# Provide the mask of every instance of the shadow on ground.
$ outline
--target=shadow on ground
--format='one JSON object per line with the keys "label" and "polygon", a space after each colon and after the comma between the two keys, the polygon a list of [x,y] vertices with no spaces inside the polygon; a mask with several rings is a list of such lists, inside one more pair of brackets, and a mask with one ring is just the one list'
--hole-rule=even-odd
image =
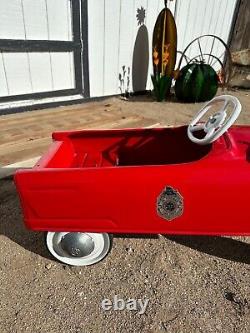
{"label": "shadow on ground", "polygon": [[36,253],[43,257],[47,258],[52,259],[52,258],[47,250],[45,243],[45,234],[42,232],[35,232],[27,230],[24,225],[19,200],[14,183],[11,179],[2,179],[0,182],[0,234],[5,236],[22,247],[31,252]]}
{"label": "shadow on ground", "polygon": [[[1,180],[0,185],[0,234],[5,236],[22,247],[31,252],[36,253],[46,258],[52,259],[52,258],[46,248],[44,234],[43,232],[33,232],[26,229],[23,223],[21,210],[17,193],[13,181],[8,179],[9,180]],[[167,239],[198,251],[221,258],[240,263],[250,264],[250,244],[245,243],[242,241],[230,238],[224,237],[198,236],[163,236]],[[121,237],[133,238],[134,237],[138,238],[157,237],[157,235],[145,235],[123,234],[115,236],[116,238]]]}
{"label": "shadow on ground", "polygon": [[225,237],[215,236],[163,236],[170,240],[198,251],[221,258],[236,262],[250,264],[250,244],[248,244],[239,240],[234,239]]}

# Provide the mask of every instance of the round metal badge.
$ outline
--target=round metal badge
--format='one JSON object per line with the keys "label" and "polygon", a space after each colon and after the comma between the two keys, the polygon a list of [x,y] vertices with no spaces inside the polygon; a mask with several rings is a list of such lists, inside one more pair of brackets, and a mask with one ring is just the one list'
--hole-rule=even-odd
{"label": "round metal badge", "polygon": [[157,212],[159,216],[169,221],[170,221],[182,215],[183,213],[183,198],[177,190],[170,186],[166,186],[157,199]]}

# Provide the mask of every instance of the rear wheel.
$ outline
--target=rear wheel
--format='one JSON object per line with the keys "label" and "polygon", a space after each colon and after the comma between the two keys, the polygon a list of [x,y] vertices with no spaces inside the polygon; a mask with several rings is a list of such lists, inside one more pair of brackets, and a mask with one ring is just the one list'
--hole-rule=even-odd
{"label": "rear wheel", "polygon": [[77,266],[85,266],[94,264],[98,262],[104,258],[108,253],[111,247],[111,239],[108,233],[93,233],[71,232],[48,232],[46,238],[46,242],[48,249],[53,256],[60,261],[66,264]]}

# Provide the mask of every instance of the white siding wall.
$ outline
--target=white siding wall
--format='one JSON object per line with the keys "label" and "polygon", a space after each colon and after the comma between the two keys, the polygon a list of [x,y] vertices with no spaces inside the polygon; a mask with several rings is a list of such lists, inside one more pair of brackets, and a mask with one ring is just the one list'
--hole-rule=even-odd
{"label": "white siding wall", "polygon": [[[163,8],[162,4],[165,3],[161,0],[92,0],[88,2],[89,12],[89,64],[90,92],[91,96],[99,96],[116,94],[120,93],[119,73],[122,73],[122,67],[125,66],[126,72],[125,80],[127,78],[128,68],[130,71],[130,76],[129,89],[132,90],[132,66],[134,46],[138,31],[140,27],[136,18],[137,10],[142,7],[146,10],[145,25],[148,32],[149,54],[149,74],[152,70],[151,57],[151,48],[153,28],[159,11]],[[174,3],[170,2],[171,8],[174,12]],[[148,75],[148,88],[150,85],[150,75]]]}
{"label": "white siding wall", "polygon": [[[157,16],[164,4],[164,0],[91,0],[89,3],[89,62],[90,92],[91,96],[99,96],[115,94],[119,93],[119,75],[122,71],[122,66],[132,69],[133,53],[134,45],[139,27],[136,17],[137,9],[143,7],[146,11],[145,25],[148,31],[149,51],[149,62],[147,86],[148,89],[152,88],[150,76],[152,72],[151,53],[152,35],[155,22]],[[231,27],[231,24],[237,0],[177,0],[169,2],[169,6],[176,19],[178,38],[178,50],[182,52],[189,42],[195,38],[203,34],[214,34],[220,37],[227,42]],[[201,41],[202,51],[210,53],[212,39]],[[215,42],[213,52],[216,56],[220,57],[224,51],[221,43]],[[190,49],[187,55],[191,58],[199,54],[198,44],[194,44]],[[130,82],[130,89],[132,92],[132,77],[133,73],[131,73]]]}
{"label": "white siding wall", "polygon": [[[129,91],[133,90],[132,70],[135,42],[140,30],[136,16],[137,10],[142,7],[146,10],[145,25],[148,35],[147,40],[149,57],[146,62],[145,53],[140,55],[146,66],[148,61],[147,89],[152,88],[150,76],[152,72],[151,49],[153,28],[157,17],[164,4],[164,0],[88,0],[89,40],[89,65],[90,93],[91,97],[116,94],[120,93],[119,73],[122,74],[123,65],[126,71],[125,86],[129,84]],[[71,53],[0,53],[0,96],[14,95],[63,89],[74,88],[74,70],[73,57]],[[71,9],[69,0],[0,0],[0,38],[27,39],[71,40],[72,35]],[[232,18],[237,0],[176,0],[169,2],[170,9],[175,15],[178,32],[178,50],[183,50],[190,41],[201,34],[215,34],[227,41],[230,30]],[[221,56],[222,47],[215,43],[214,49],[217,56]],[[198,51],[197,46],[190,49],[189,58],[197,55]],[[212,42],[203,42],[202,47],[209,52]],[[130,71],[129,80],[127,80],[128,69]]]}
{"label": "white siding wall", "polygon": [[[219,0],[221,1],[213,0],[178,0],[176,7],[176,18],[175,16],[178,32],[178,50],[183,51],[190,41],[199,36],[206,34],[212,34],[219,37],[227,43],[231,27],[231,24],[237,0]],[[201,39],[201,46],[203,53],[210,53],[213,41],[213,39],[204,38],[206,39]],[[213,48],[213,54],[219,57],[222,55],[225,50],[220,42],[215,41]],[[187,52],[187,57],[192,58],[199,54],[199,47],[196,42]]]}

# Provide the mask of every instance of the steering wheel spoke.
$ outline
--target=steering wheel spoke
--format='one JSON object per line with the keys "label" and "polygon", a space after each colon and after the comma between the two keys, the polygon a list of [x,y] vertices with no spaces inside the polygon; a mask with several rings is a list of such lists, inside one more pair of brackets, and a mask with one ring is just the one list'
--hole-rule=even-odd
{"label": "steering wheel spoke", "polygon": [[203,124],[199,123],[201,124],[196,124],[192,126],[190,126],[190,130],[192,133],[202,130],[204,130],[205,126],[205,124]]}
{"label": "steering wheel spoke", "polygon": [[[190,140],[195,143],[203,145],[210,144],[224,134],[235,121],[238,117],[241,111],[241,105],[239,101],[236,97],[229,95],[224,95],[216,97],[209,102],[202,108],[191,122],[188,128],[187,133]],[[217,110],[213,115],[209,117],[208,121],[204,124],[199,122],[202,117],[210,110],[212,106],[216,105],[220,102],[224,103],[218,112]],[[205,131],[205,136],[202,138],[197,138],[194,133],[201,130]],[[227,110],[229,106],[233,106],[233,112],[228,116]]]}
{"label": "steering wheel spoke", "polygon": [[204,138],[205,139],[209,139],[214,133],[216,129],[213,127],[211,127],[207,132]]}
{"label": "steering wheel spoke", "polygon": [[226,100],[224,103],[224,104],[221,111],[224,111],[227,115],[226,111],[229,105],[230,105],[230,101]]}

